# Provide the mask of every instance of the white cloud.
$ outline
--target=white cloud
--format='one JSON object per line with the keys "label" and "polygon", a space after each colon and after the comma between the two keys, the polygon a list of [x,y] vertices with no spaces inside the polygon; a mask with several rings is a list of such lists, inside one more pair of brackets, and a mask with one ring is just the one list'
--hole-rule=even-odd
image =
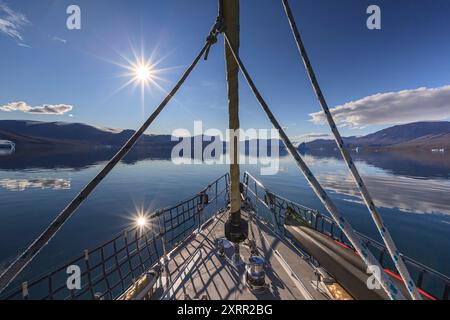
{"label": "white cloud", "polygon": [[[397,92],[380,93],[354,101],[332,108],[331,111],[337,125],[344,127],[359,128],[368,125],[387,125],[407,123],[421,121],[445,120],[450,117],[450,85],[436,88],[420,88],[412,90],[405,90]],[[326,120],[323,112],[310,113],[311,121],[317,124],[323,124]]]}
{"label": "white cloud", "polygon": [[23,37],[21,33],[22,29],[26,26],[31,24],[25,15],[19,12],[12,10],[9,6],[2,2],[0,2],[0,33],[3,33],[19,42],[23,42]]}
{"label": "white cloud", "polygon": [[66,113],[72,110],[73,106],[65,104],[61,104],[53,105],[45,104],[41,106],[30,106],[25,102],[22,101],[18,102],[12,102],[6,105],[0,106],[0,110],[5,112],[20,111],[26,113],[38,114],[61,115]]}
{"label": "white cloud", "polygon": [[66,44],[67,42],[67,40],[56,36],[55,35],[52,39],[55,41],[56,41]]}
{"label": "white cloud", "polygon": [[298,136],[295,136],[291,138],[292,141],[301,142],[307,142],[312,141],[318,139],[330,139],[333,137],[329,134],[325,133],[310,133],[302,135]]}
{"label": "white cloud", "polygon": [[33,48],[31,46],[25,43],[17,43],[19,46],[27,48]]}

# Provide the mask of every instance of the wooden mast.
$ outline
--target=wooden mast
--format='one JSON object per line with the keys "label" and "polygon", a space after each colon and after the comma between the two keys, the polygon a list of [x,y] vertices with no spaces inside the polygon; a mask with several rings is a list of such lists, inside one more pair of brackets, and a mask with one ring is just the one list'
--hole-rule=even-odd
{"label": "wooden mast", "polygon": [[[239,67],[236,62],[231,51],[225,41],[226,72],[227,76],[228,94],[229,120],[229,126],[230,132],[236,133],[239,128],[239,106],[238,83],[238,77]],[[241,202],[239,185],[240,181],[239,154],[239,135],[230,134],[230,167],[231,187],[230,195],[231,207],[231,214],[234,221],[236,221],[240,215]],[[227,34],[237,51],[239,47],[239,0],[223,0],[223,14],[227,30]],[[234,143],[231,142],[234,138]]]}
{"label": "wooden mast", "polygon": [[[230,176],[231,180],[230,187],[230,216],[225,226],[225,232],[227,239],[235,243],[235,255],[237,260],[239,253],[239,243],[243,241],[247,238],[248,230],[248,222],[241,218],[240,174],[239,159],[239,108],[238,79],[239,67],[225,39],[225,48],[226,68],[228,91],[229,121],[230,137],[229,141],[230,145]],[[239,0],[222,0],[220,3],[228,37],[237,52],[240,44],[239,5]]]}

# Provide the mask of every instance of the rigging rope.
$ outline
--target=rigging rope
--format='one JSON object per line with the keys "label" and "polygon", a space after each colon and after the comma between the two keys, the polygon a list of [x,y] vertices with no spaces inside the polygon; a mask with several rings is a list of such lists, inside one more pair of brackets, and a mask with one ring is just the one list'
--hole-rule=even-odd
{"label": "rigging rope", "polygon": [[142,135],[157,117],[180,88],[197,64],[201,58],[217,40],[217,35],[216,28],[213,28],[205,44],[190,66],[187,68],[182,76],[170,92],[153,112],[145,122],[103,168],[82,190],[70,203],[64,210],[60,212],[47,228],[0,276],[0,293],[4,290],[47,244],[51,240],[64,224],[72,215],[97,186],[123,158],[131,149]]}
{"label": "rigging rope", "polygon": [[367,266],[377,266],[379,271],[373,274],[391,299],[396,300],[405,298],[390,278],[387,276],[382,267],[364,242],[355,232],[349,223],[339,212],[337,208],[308,167],[299,154],[297,149],[293,145],[288,137],[276,119],[255,85],[225,32],[224,36],[228,45],[246,80],[252,91],[274,127],[279,131],[281,139],[297,163],[305,177],[310,184],[316,194],[330,213],[332,217],[347,237]]}
{"label": "rigging rope", "polygon": [[298,48],[309,77],[313,88],[317,96],[328,123],[333,133],[335,140],[344,159],[355,181],[367,207],[385,244],[392,259],[399,273],[402,278],[409,293],[413,299],[418,300],[422,299],[417,289],[415,284],[410,275],[401,255],[396,246],[374,203],[372,198],[351,157],[338,130],[330,111],[327,103],[320,87],[303,43],[297,26],[288,2],[288,0],[282,0],[283,5]]}

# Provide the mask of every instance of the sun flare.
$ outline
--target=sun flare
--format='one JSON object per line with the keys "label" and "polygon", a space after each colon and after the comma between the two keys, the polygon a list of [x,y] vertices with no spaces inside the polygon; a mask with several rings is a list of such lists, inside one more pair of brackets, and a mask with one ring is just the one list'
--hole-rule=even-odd
{"label": "sun flare", "polygon": [[145,54],[145,50],[141,48],[140,53],[133,48],[131,48],[132,55],[128,56],[115,51],[123,61],[105,60],[121,68],[125,71],[117,75],[121,78],[126,78],[125,82],[111,94],[111,96],[120,92],[124,89],[130,87],[133,89],[139,89],[140,93],[141,107],[142,114],[144,117],[145,99],[147,93],[153,94],[154,90],[167,94],[167,90],[162,87],[161,83],[165,83],[169,81],[163,77],[164,74],[180,67],[171,67],[161,68],[160,65],[167,57],[158,57],[156,49],[148,55]]}
{"label": "sun flare", "polygon": [[149,64],[147,64],[140,63],[133,66],[134,80],[139,83],[144,84],[148,83],[153,77],[152,71],[152,66]]}
{"label": "sun flare", "polygon": [[136,224],[139,228],[143,228],[147,226],[148,222],[146,217],[144,216],[139,216],[136,220]]}
{"label": "sun flare", "polygon": [[130,85],[134,85],[135,87],[139,87],[141,92],[142,107],[143,109],[145,92],[147,89],[151,91],[152,88],[156,88],[164,93],[166,91],[158,83],[165,80],[159,75],[167,69],[159,69],[157,66],[159,62],[153,62],[152,59],[147,59],[143,57],[136,57],[135,61],[127,60],[129,64],[123,67],[129,71],[122,76],[127,76],[129,80],[120,88],[120,90]]}
{"label": "sun flare", "polygon": [[152,229],[154,224],[152,220],[152,214],[150,209],[144,209],[143,204],[135,204],[134,210],[129,213],[125,218],[129,221],[128,226],[133,229],[134,229],[140,233],[145,232]]}

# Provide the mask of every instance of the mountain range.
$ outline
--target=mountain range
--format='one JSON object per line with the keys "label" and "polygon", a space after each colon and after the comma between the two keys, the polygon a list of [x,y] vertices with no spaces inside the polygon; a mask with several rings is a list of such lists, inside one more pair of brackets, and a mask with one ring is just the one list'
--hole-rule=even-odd
{"label": "mountain range", "polygon": [[[437,149],[450,149],[450,122],[444,121],[437,121],[435,122],[418,122],[393,126],[367,135],[358,137],[354,136],[343,138],[344,142],[348,147],[369,150],[399,150],[424,149],[428,150]],[[318,139],[303,144],[299,147],[305,150],[332,149],[336,148],[336,144],[334,140]]]}
{"label": "mountain range", "polygon": [[[119,147],[132,136],[134,130],[121,130],[106,128],[102,128],[80,123],[52,122],[47,122],[20,120],[0,120],[0,140],[9,140],[15,142],[17,151],[24,147],[28,148],[81,147]],[[419,122],[394,126],[363,136],[344,137],[344,141],[348,147],[370,150],[374,150],[433,149],[450,149],[450,122],[442,121],[438,122]],[[166,150],[172,148],[179,141],[171,141],[171,135],[156,135],[146,134],[141,137],[136,147],[150,147],[154,150]],[[299,145],[300,151],[329,150],[334,150],[336,146],[334,140],[319,139]]]}
{"label": "mountain range", "polygon": [[[44,148],[47,147],[71,147],[84,147],[105,146],[118,147],[122,145],[136,132],[132,130],[121,130],[97,127],[81,123],[51,122],[30,121],[22,120],[0,120],[0,139],[13,141],[16,145],[16,150],[24,146],[29,147],[35,146]],[[162,147],[166,148],[172,144],[177,143],[171,141],[171,135],[143,135],[137,145],[142,146]]]}

